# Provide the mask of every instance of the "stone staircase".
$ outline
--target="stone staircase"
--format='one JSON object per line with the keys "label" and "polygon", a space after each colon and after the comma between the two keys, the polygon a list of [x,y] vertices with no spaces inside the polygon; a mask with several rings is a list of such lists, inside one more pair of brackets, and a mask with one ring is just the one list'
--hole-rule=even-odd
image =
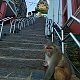
{"label": "stone staircase", "polygon": [[[47,39],[45,37],[44,33],[45,19],[43,18],[37,18],[35,24],[31,25],[32,26],[27,27],[18,33],[7,35],[1,40],[3,41],[0,41],[0,80],[43,80],[44,78],[45,70],[44,72],[43,62],[45,57],[44,53],[44,49],[43,48],[45,43],[46,45]],[[28,79],[28,78],[31,74],[31,78],[33,79]]]}

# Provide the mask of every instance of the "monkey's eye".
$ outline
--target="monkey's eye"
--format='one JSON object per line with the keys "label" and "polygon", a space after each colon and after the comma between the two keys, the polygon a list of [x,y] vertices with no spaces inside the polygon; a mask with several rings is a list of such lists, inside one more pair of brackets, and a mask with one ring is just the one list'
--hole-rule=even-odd
{"label": "monkey's eye", "polygon": [[46,49],[54,49],[51,47],[46,47]]}

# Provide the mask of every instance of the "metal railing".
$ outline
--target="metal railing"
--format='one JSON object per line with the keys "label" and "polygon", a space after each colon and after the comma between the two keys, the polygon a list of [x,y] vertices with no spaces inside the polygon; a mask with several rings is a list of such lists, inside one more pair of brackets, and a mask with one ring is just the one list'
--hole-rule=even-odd
{"label": "metal railing", "polygon": [[[52,21],[49,25],[49,19],[45,16],[46,19],[45,32],[47,31],[47,36],[48,35],[48,31],[50,31],[52,34],[52,42],[54,42],[54,37],[55,35],[56,34],[60,42],[61,46],[60,44],[61,48],[61,50],[63,54],[67,59],[73,67],[75,71],[76,70],[80,75],[80,72],[74,64],[69,58],[69,56],[66,56],[65,47],[65,45],[66,41],[70,39],[70,37],[73,42],[74,40],[75,47],[79,49],[80,51],[80,40],[78,40],[76,36],[69,30],[68,31],[66,35],[65,36],[66,28],[69,29],[71,25],[73,22],[74,21],[79,24],[80,24],[80,19],[77,18],[77,17],[80,12],[80,5],[79,7],[75,13],[74,12],[74,17],[72,14],[71,16],[66,22],[63,26],[60,26],[58,23],[54,22],[52,27]],[[51,31],[49,30],[51,27]],[[66,45],[69,46],[69,44]],[[78,36],[80,36],[79,34]],[[47,27],[47,30],[46,29]],[[45,35],[46,35],[46,34],[45,33]],[[70,47],[71,47],[71,46],[70,45]],[[68,47],[68,49],[69,49],[69,48]],[[54,33],[55,33],[55,34],[54,34]]]}
{"label": "metal railing", "polygon": [[[61,42],[62,46],[61,47],[63,55],[65,52],[64,42],[70,37],[72,38],[75,43],[79,48],[80,50],[80,41],[76,38],[72,32],[69,32],[64,39],[64,28],[62,28],[56,23],[54,23],[54,30],[53,35],[55,31],[55,33],[56,33]],[[80,74],[80,72],[69,59],[68,56],[67,58],[72,66],[73,66],[76,71]],[[61,36],[59,33],[56,29],[56,27],[55,29],[56,24],[57,26],[61,31]],[[80,24],[80,20],[76,18],[71,18],[74,20]]]}
{"label": "metal railing", "polygon": [[47,36],[51,35],[51,34],[52,30],[51,32],[52,28],[52,19],[48,19],[46,15],[45,17],[46,19],[45,32],[46,37]]}
{"label": "metal railing", "polygon": [[[62,53],[64,53],[64,43],[66,39],[68,39],[69,36],[73,37],[72,38],[78,46],[80,49],[80,41],[78,41],[78,40],[74,35],[72,32],[69,32],[67,36],[64,38],[64,27],[65,26],[61,27],[56,23],[54,23],[54,29],[54,30],[61,41],[62,43]],[[67,24],[65,24],[66,26],[70,20],[71,20],[71,18],[75,21],[79,23],[80,25],[80,20],[73,16],[71,16],[68,22],[67,23]],[[61,36],[55,27],[56,26],[61,30],[61,34],[62,34]],[[54,32],[53,31],[53,33],[54,33]]]}
{"label": "metal railing", "polygon": [[24,18],[16,19],[12,21],[10,31],[10,33],[15,33],[16,29],[21,30],[27,26],[28,26],[32,25],[35,21],[35,18],[33,17],[26,17]]}
{"label": "metal railing", "polygon": [[[67,22],[64,24],[64,26],[61,26],[58,24],[54,22],[52,27],[53,27],[53,32],[52,33],[54,35],[54,31],[56,34],[57,35],[61,42],[61,49],[62,49],[62,52],[64,54],[65,53],[65,47],[64,47],[64,44],[66,40],[69,39],[71,36],[72,39],[75,43],[74,44],[78,45],[76,47],[78,47],[80,49],[80,41],[76,37],[71,31],[66,32],[69,33],[64,37],[64,34],[65,34],[65,28],[67,28],[68,29],[70,27],[70,24],[72,24],[73,21],[77,22],[78,24],[80,24],[80,19],[77,18],[77,15],[80,13],[80,6],[76,12],[76,15],[73,16],[73,15],[69,18],[69,20],[67,20]],[[74,66],[74,64],[68,59],[71,63],[74,68],[80,74],[80,71]],[[52,38],[54,40],[54,36],[52,36]],[[79,34],[78,36],[80,36]],[[61,31],[59,32],[59,31]],[[62,33],[60,34],[60,33]],[[59,30],[59,31],[58,30]],[[53,42],[53,41],[52,41]]]}
{"label": "metal railing", "polygon": [[[71,60],[69,59],[69,56],[66,56],[65,47],[64,45],[65,45],[66,40],[67,40],[70,38],[74,41],[74,44],[77,44],[75,45],[76,47],[78,46],[78,49],[80,50],[80,42],[72,32],[68,31],[68,34],[66,36],[64,35],[65,34],[65,31],[66,29],[65,28],[69,29],[70,28],[70,26],[72,24],[73,21],[77,22],[78,24],[80,24],[80,20],[77,17],[80,12],[80,5],[79,7],[75,13],[74,16],[72,16],[66,22],[63,26],[60,26],[58,23],[55,22],[53,23],[53,26],[51,26],[52,23],[50,24],[47,22],[48,21],[48,18],[45,16],[46,19],[45,31],[47,31],[47,34],[48,34],[48,31],[49,31],[47,27],[47,30],[46,30],[46,27],[50,26],[52,30],[50,32],[52,32],[52,42],[54,42],[54,36],[56,35],[54,33],[56,33],[57,36],[61,44],[60,46],[61,46],[61,50],[64,56],[66,57],[70,64],[73,66],[74,70],[76,70],[80,74],[80,72],[74,64],[73,62],[71,62]],[[76,45],[78,45],[76,46]],[[68,49],[70,49],[68,48]],[[48,31],[47,31],[48,30]],[[46,35],[46,34],[45,34]],[[80,35],[79,36],[80,36]],[[80,69],[80,68],[79,69]]]}
{"label": "metal railing", "polygon": [[11,24],[11,20],[14,18],[12,17],[6,17],[8,18],[4,18],[0,20],[0,38],[1,40],[3,28],[4,26],[4,22],[9,21],[9,19]]}
{"label": "metal railing", "polygon": [[[64,55],[64,42],[69,38],[67,37],[71,36],[75,43],[76,44],[77,44],[80,49],[80,41],[77,40],[77,39],[72,32],[67,33],[69,34],[64,38],[64,30],[67,26],[69,29],[70,26],[73,21],[78,22],[76,23],[80,24],[80,21],[77,17],[80,12],[80,5],[79,7],[76,11],[73,17],[73,14],[66,22],[62,27],[60,26],[56,23],[54,23],[53,30],[52,34],[54,34],[54,30],[55,31],[60,40],[62,44],[62,52]],[[61,31],[61,35],[60,35],[55,26],[57,26],[57,28]],[[53,40],[53,37],[52,38]]]}
{"label": "metal railing", "polygon": [[13,19],[13,17],[6,17],[8,18],[4,18],[0,20],[0,40],[2,37],[3,27],[5,27],[4,24],[4,22],[9,21],[10,21],[10,28],[9,32],[11,33],[15,33],[16,30],[21,30],[27,26],[28,26],[32,25],[35,21],[35,17],[28,17],[17,19]]}

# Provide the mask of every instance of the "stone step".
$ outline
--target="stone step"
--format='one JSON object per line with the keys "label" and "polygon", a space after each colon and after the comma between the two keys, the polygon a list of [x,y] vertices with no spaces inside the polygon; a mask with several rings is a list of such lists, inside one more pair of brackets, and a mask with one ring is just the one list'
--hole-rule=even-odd
{"label": "stone step", "polygon": [[0,58],[1,56],[4,57],[8,57],[15,58],[19,58],[32,59],[44,59],[45,54],[44,53],[43,49],[24,49],[16,47],[10,47],[8,48],[0,48]]}
{"label": "stone step", "polygon": [[40,44],[28,43],[23,43],[13,42],[1,41],[0,42],[0,48],[5,48],[12,47],[25,49],[43,49],[44,48],[44,44]]}
{"label": "stone step", "polygon": [[41,35],[45,35],[44,31],[43,33],[40,31],[28,32],[25,31],[23,34],[34,34]]}
{"label": "stone step", "polygon": [[45,59],[44,45],[46,44],[47,40],[45,38],[44,31],[44,27],[45,25],[44,20],[43,18],[39,18],[34,25],[30,25],[30,26],[25,28],[25,29],[20,30],[22,31],[18,31],[18,33],[6,35],[6,33],[4,39],[3,37],[1,42],[0,40],[0,80],[29,80],[28,78],[32,73],[32,80],[44,80],[44,74],[45,74],[44,70],[43,63]]}
{"label": "stone step", "polygon": [[45,72],[43,70],[39,70],[33,69],[27,67],[26,69],[22,69],[12,68],[8,67],[10,68],[0,68],[0,80],[30,80],[28,79],[32,78],[32,80],[43,80]]}
{"label": "stone step", "polygon": [[2,41],[11,42],[15,43],[13,42],[20,43],[28,43],[41,44],[46,44],[46,41],[39,41],[35,40],[37,41],[29,40],[23,40],[25,39],[21,40],[17,40],[9,39],[11,40],[7,39],[8,40],[2,39]]}
{"label": "stone step", "polygon": [[26,35],[12,35],[8,36],[4,39],[12,39],[10,38],[15,39],[28,39],[35,40],[33,39],[45,40],[45,37],[43,36],[38,36],[28,35],[24,36]]}
{"label": "stone step", "polygon": [[3,67],[9,68],[13,68],[22,69],[26,69],[28,67],[32,69],[36,69],[43,70],[44,69],[43,65],[43,61],[45,60],[39,59],[28,59],[20,58],[16,58],[4,57],[0,57],[0,68],[5,68]]}
{"label": "stone step", "polygon": [[10,34],[9,36],[16,36],[14,37],[18,36],[29,37],[34,37],[45,38],[45,35],[37,34],[33,33],[35,34],[31,34],[25,33],[25,34],[21,32],[21,33]]}
{"label": "stone step", "polygon": [[36,25],[34,25],[30,27],[26,27],[26,28],[22,30],[22,32],[25,31],[42,31],[40,32],[44,31],[45,27],[46,26],[40,26],[42,25],[39,26],[38,24],[36,28]]}
{"label": "stone step", "polygon": [[[24,31],[22,32],[18,32],[18,34],[25,35],[34,35],[32,34],[41,35],[45,35],[45,33],[40,31],[31,31],[33,32],[28,31]],[[10,35],[11,35],[11,34],[10,33]]]}
{"label": "stone step", "polygon": [[42,42],[43,43],[47,41],[45,38],[37,37],[29,37],[25,36],[27,37],[23,36],[25,37],[21,36],[9,36],[4,39],[1,40],[6,41],[11,41],[9,42],[13,41],[16,42],[14,41],[25,42],[35,42],[33,43],[38,42]]}
{"label": "stone step", "polygon": [[45,40],[45,35],[37,34],[35,33],[31,34],[27,33],[29,34],[14,34],[7,36],[5,36],[7,37],[3,39],[20,39],[18,40],[23,39],[28,39],[35,40],[33,39],[40,40]]}

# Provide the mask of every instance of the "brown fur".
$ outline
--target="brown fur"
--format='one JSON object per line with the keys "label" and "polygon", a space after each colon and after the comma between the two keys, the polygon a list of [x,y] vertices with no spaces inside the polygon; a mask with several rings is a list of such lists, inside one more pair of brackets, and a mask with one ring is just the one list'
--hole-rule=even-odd
{"label": "brown fur", "polygon": [[50,79],[54,72],[54,76],[55,80],[70,80],[71,76],[71,71],[70,66],[64,57],[61,53],[60,49],[59,48],[59,47],[54,44],[48,44],[47,46],[46,44],[44,51],[45,49],[45,60],[47,63],[47,67],[48,65],[45,76],[45,80],[50,80]]}
{"label": "brown fur", "polygon": [[72,76],[71,69],[68,63],[64,57],[63,55],[62,58],[59,63],[55,68],[54,79],[57,80],[71,80],[71,74]]}

